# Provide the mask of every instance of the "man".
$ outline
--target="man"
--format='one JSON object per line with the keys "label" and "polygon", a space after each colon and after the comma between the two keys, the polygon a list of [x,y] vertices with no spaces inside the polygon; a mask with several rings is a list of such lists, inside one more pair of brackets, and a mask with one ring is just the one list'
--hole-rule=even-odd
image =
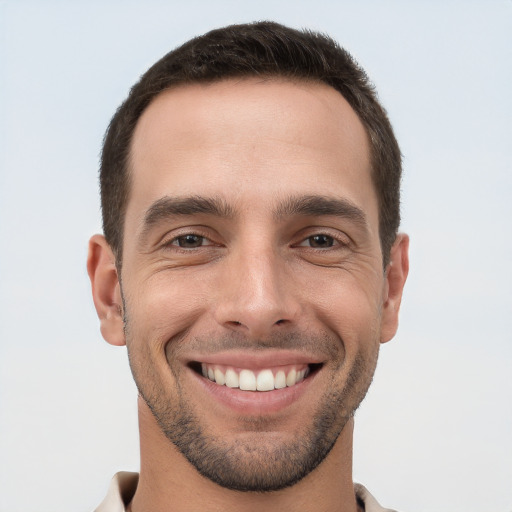
{"label": "man", "polygon": [[380,346],[396,333],[400,301],[408,269],[408,236],[397,234],[399,219],[400,152],[390,125],[363,71],[330,38],[265,22],[216,30],[189,42],[164,57],[143,76],[113,118],[105,138],[101,169],[101,193],[105,236],[95,235],[90,242],[88,269],[103,337],[113,345],[127,345],[131,368],[138,388],[141,454],[141,475],[118,473],[99,511],[188,511],[231,510],[374,511],[383,510],[363,486],[353,484],[351,475],[353,416],[372,379]]}

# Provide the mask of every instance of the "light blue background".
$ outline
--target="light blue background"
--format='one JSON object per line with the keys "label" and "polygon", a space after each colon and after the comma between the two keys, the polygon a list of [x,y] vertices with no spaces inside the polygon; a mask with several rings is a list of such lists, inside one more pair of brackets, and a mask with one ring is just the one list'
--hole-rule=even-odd
{"label": "light blue background", "polygon": [[108,346],[100,337],[85,270],[87,237],[100,230],[97,172],[102,136],[112,114],[138,76],[162,55],[190,37],[229,23],[268,19],[327,32],[353,53],[374,81],[395,128],[404,156],[403,229],[411,235],[411,272],[404,299],[401,328],[395,340],[384,346],[373,388],[356,417],[354,477],[370,488],[383,504],[405,512],[512,511],[512,176],[511,171],[512,59],[512,1],[264,1],[45,1],[3,0],[0,9],[0,512],[91,511],[101,500],[111,476],[119,469],[138,469],[136,391],[128,370],[125,350]]}

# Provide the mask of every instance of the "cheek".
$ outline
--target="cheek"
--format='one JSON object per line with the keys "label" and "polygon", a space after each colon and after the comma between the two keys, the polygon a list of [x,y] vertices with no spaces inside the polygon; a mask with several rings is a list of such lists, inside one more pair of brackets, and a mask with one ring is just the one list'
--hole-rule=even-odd
{"label": "cheek", "polygon": [[351,358],[355,357],[355,353],[361,351],[365,353],[372,351],[378,342],[380,330],[382,292],[379,288],[378,280],[370,281],[360,281],[352,274],[339,270],[328,278],[316,283],[322,286],[308,287],[308,294],[304,301],[309,303],[313,309],[314,318],[338,336],[342,341],[347,357]]}
{"label": "cheek", "polygon": [[207,303],[207,295],[204,284],[195,279],[189,277],[185,278],[176,276],[171,272],[160,272],[143,282],[135,285],[131,288],[126,290],[126,305],[132,340],[136,342],[142,341],[145,345],[149,345],[151,352],[161,352],[169,341],[190,328],[203,313]]}

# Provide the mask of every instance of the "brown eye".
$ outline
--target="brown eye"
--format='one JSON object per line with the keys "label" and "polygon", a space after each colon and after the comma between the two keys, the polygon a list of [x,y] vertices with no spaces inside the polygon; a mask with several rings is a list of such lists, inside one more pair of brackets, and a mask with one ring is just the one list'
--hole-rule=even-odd
{"label": "brown eye", "polygon": [[326,235],[321,234],[308,237],[306,241],[308,242],[310,247],[317,248],[329,248],[334,245],[335,241],[333,237]]}
{"label": "brown eye", "polygon": [[183,236],[177,237],[174,242],[177,246],[184,248],[194,248],[201,247],[205,243],[205,238],[201,236],[192,234],[188,234]]}

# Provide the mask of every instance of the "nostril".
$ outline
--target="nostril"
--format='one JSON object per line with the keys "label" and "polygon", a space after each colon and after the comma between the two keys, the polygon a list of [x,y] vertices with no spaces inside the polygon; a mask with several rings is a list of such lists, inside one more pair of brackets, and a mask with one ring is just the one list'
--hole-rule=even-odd
{"label": "nostril", "polygon": [[275,325],[281,325],[287,321],[283,319],[281,319],[277,321],[276,320]]}

